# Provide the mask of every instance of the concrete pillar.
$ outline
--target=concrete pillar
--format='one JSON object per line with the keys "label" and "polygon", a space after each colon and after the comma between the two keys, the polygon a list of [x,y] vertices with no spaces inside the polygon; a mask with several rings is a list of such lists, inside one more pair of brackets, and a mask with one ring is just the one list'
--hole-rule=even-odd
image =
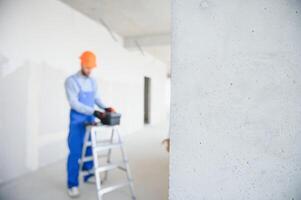
{"label": "concrete pillar", "polygon": [[233,0],[224,1],[212,0],[174,0],[172,8],[173,23],[172,52],[171,114],[171,161],[170,200],[218,200],[222,199],[231,200],[267,200],[300,199],[301,169],[301,64],[301,2],[292,0],[288,1],[272,0],[249,0],[245,1]]}

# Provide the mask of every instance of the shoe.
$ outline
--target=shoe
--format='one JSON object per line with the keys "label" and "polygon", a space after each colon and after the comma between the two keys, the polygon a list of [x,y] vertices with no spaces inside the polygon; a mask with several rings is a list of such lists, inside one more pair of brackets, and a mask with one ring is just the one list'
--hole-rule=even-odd
{"label": "shoe", "polygon": [[80,194],[78,187],[72,187],[68,189],[68,193],[69,197],[74,198],[78,197]]}

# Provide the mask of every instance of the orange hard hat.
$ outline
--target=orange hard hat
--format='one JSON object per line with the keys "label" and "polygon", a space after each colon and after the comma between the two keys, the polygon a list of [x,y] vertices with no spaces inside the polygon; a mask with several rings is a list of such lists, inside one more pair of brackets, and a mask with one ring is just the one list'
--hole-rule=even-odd
{"label": "orange hard hat", "polygon": [[92,68],[96,67],[96,57],[94,53],[90,51],[85,51],[85,53],[84,51],[80,57],[82,66],[88,68],[92,69]]}

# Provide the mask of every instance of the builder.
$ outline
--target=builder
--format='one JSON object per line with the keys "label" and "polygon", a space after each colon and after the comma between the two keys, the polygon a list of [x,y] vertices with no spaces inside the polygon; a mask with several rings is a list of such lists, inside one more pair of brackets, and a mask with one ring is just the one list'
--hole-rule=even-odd
{"label": "builder", "polygon": [[[95,110],[95,104],[101,109],[107,112],[114,112],[113,108],[104,105],[100,97],[97,87],[96,81],[90,75],[92,71],[96,66],[96,57],[91,51],[86,51],[80,56],[81,64],[81,70],[75,74],[68,77],[65,83],[65,88],[69,104],[71,108],[70,115],[70,120],[68,140],[69,153],[67,163],[67,177],[68,193],[70,197],[75,197],[79,196],[79,190],[78,188],[79,184],[78,180],[79,172],[79,160],[81,156],[85,132],[85,124],[88,123],[94,122],[95,118],[102,119],[105,117],[105,112],[102,112]],[[93,161],[84,163],[83,170],[90,172],[84,178],[84,182],[86,182],[94,175],[92,171],[93,165]],[[86,156],[88,156],[92,154],[91,148],[88,148]]]}

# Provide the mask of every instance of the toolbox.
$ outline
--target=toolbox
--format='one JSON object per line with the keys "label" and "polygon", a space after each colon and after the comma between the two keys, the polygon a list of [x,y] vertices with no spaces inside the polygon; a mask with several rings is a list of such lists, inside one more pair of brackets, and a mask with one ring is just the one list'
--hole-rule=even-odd
{"label": "toolbox", "polygon": [[115,125],[119,125],[120,123],[121,115],[120,113],[112,112],[106,112],[106,113],[105,117],[101,120],[102,124],[107,125],[113,126]]}

